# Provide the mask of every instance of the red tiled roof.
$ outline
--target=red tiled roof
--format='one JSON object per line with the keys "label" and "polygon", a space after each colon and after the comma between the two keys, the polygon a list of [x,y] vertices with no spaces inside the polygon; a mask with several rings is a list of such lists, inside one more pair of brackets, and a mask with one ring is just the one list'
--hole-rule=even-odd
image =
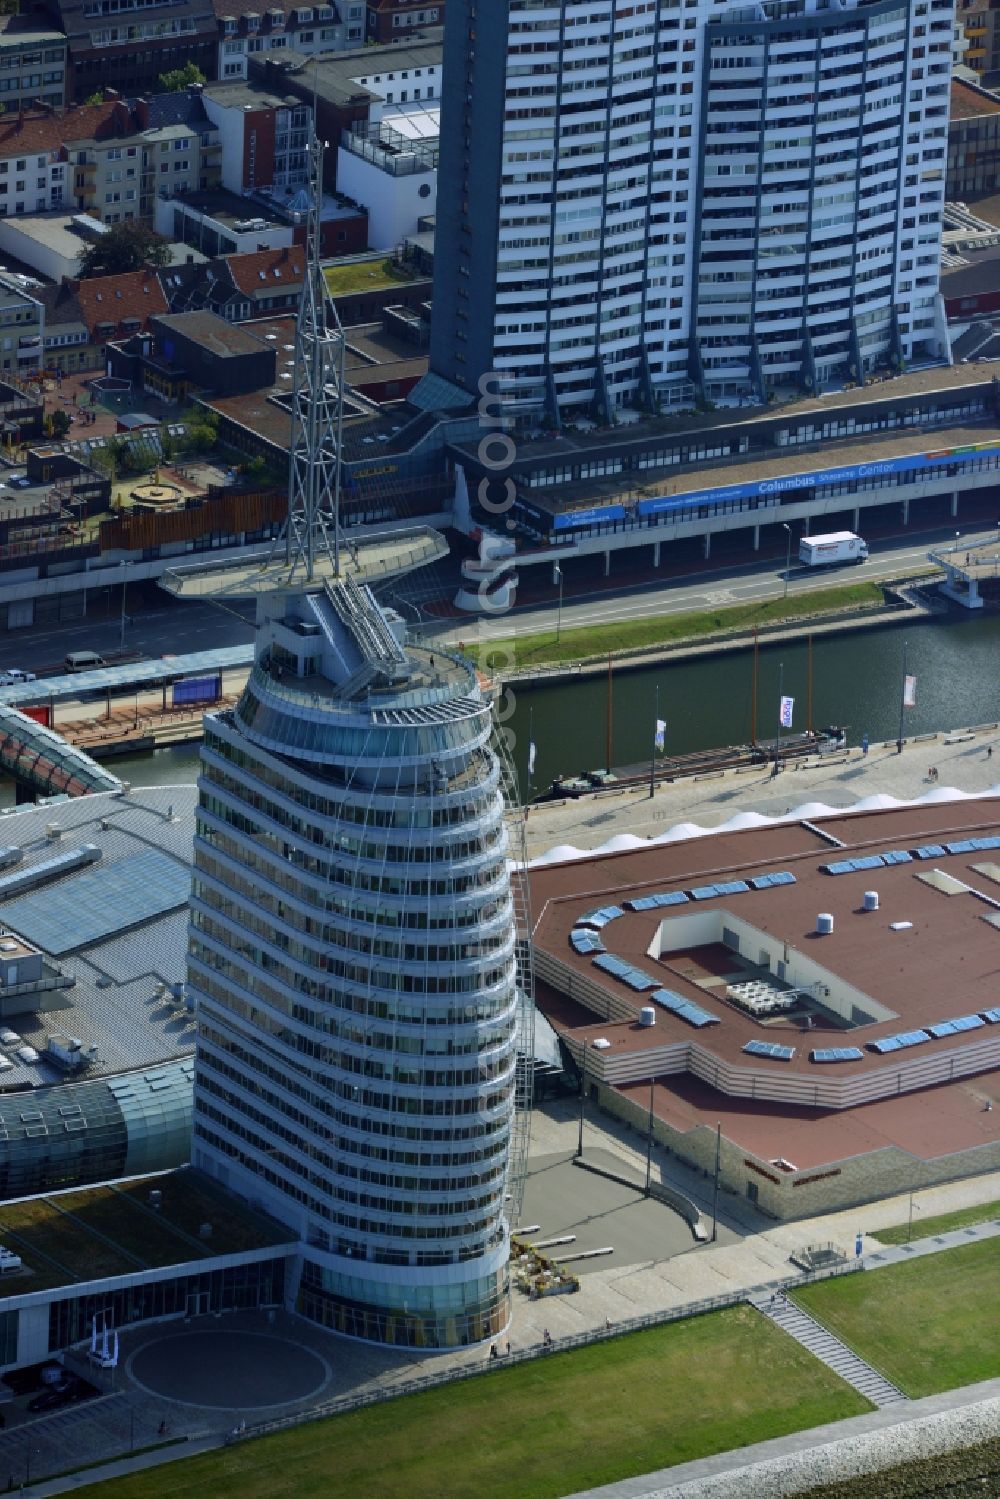
{"label": "red tiled roof", "polygon": [[[84,279],[79,282],[75,289],[90,336],[98,342],[117,334],[124,320],[138,319],[141,328],[145,328],[150,315],[169,313],[167,301],[156,273],[150,270],[141,270],[122,275]],[[113,332],[97,331],[100,324],[112,324]]]}
{"label": "red tiled roof", "polygon": [[270,288],[291,290],[302,285],[305,261],[305,252],[300,246],[293,246],[280,249],[225,256],[232,278],[237,287],[245,294],[254,297],[259,296]]}
{"label": "red tiled roof", "polygon": [[111,101],[100,105],[82,106],[62,113],[12,114],[0,118],[0,158],[23,152],[57,151],[65,143],[79,140],[111,139],[136,133],[137,129],[127,105],[122,101]]}

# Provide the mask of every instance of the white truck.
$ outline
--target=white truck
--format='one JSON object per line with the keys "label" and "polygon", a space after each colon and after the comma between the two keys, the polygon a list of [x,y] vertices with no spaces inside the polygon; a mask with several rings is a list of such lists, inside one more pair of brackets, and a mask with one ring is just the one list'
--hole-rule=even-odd
{"label": "white truck", "polygon": [[799,562],[807,568],[814,568],[849,563],[861,563],[868,559],[869,553],[867,544],[862,538],[851,532],[837,532],[822,535],[801,537],[799,548]]}

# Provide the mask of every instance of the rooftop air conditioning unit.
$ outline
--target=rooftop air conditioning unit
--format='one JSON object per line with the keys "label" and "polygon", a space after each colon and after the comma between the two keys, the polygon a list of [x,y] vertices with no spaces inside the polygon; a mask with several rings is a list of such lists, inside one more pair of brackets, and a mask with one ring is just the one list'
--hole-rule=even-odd
{"label": "rooftop air conditioning unit", "polygon": [[46,836],[50,839],[59,839],[62,834],[62,829],[60,825],[55,823],[51,823],[46,825]]}

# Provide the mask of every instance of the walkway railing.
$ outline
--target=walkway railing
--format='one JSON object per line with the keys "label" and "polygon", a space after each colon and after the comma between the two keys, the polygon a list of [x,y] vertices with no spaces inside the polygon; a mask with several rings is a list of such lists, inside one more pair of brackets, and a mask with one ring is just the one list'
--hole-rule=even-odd
{"label": "walkway railing", "polygon": [[496,1358],[484,1354],[478,1362],[366,1390],[355,1395],[340,1397],[304,1411],[250,1425],[242,1425],[227,1436],[227,1443],[258,1436],[471,1378],[486,1375],[502,1369],[548,1357],[553,1353],[586,1346],[625,1334],[663,1325],[738,1305],[815,1282],[864,1270],[863,1260],[857,1259],[850,1262],[736,1291],[726,1295],[703,1299],[642,1316],[618,1321],[611,1325],[533,1345]]}

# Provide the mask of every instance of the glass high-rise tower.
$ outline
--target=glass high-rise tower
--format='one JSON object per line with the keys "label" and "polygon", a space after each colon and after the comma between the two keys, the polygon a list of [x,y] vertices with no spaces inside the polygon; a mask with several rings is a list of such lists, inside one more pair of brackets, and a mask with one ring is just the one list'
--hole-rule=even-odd
{"label": "glass high-rise tower", "polygon": [[193,1162],[236,1193],[293,1227],[302,1241],[295,1305],[303,1315],[350,1336],[432,1348],[454,1346],[499,1334],[508,1320],[508,1228],[503,1211],[514,1107],[516,991],[515,936],[499,765],[490,747],[491,711],[467,659],[406,642],[402,622],[379,609],[368,589],[337,582],[260,600],[256,662],[239,704],[206,718],[195,855],[189,984],[199,1003]]}

